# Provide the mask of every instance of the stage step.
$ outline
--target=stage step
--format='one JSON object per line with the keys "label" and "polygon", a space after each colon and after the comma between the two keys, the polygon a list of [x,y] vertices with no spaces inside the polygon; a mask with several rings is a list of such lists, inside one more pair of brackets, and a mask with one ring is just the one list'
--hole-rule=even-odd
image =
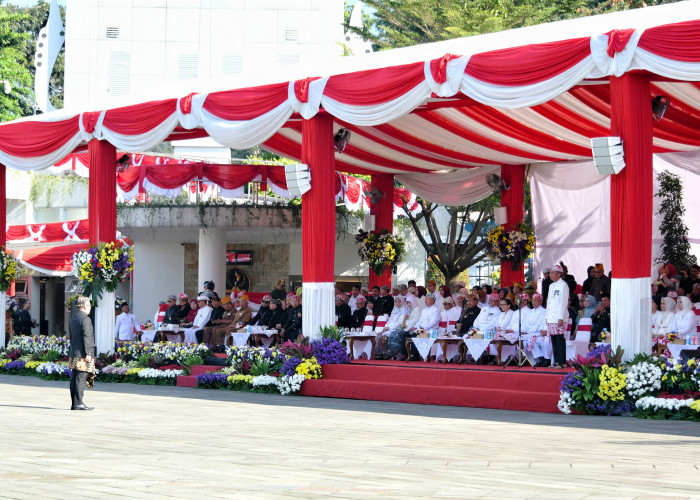
{"label": "stage step", "polygon": [[209,372],[216,372],[221,370],[224,366],[212,365],[192,365],[190,368],[190,375],[194,376]]}
{"label": "stage step", "polygon": [[188,375],[180,375],[182,376],[178,376],[176,382],[176,386],[181,387],[196,387],[196,376]]}
{"label": "stage step", "polygon": [[421,404],[473,407],[542,412],[557,412],[557,403],[559,399],[559,385],[565,373],[524,372],[515,370],[451,369],[434,367],[426,368],[399,366],[352,365],[325,365],[323,369],[324,378],[320,380],[309,380],[303,383],[301,394],[307,396],[342,398]]}

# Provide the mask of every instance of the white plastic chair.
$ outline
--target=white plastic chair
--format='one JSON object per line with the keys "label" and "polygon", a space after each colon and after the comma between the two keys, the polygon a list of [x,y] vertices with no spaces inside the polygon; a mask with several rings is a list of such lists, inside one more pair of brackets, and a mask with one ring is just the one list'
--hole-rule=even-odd
{"label": "white plastic chair", "polygon": [[574,340],[568,340],[566,343],[566,349],[567,361],[577,357],[580,355],[584,356],[589,352],[589,348],[591,333],[592,322],[591,318],[582,318],[579,323],[577,330],[576,337]]}

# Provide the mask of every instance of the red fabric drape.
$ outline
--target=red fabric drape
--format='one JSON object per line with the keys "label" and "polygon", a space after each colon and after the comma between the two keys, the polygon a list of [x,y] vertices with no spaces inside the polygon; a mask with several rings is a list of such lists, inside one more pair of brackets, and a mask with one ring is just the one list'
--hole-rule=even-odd
{"label": "red fabric drape", "polygon": [[116,148],[108,142],[92,139],[89,144],[90,164],[89,191],[89,205],[88,209],[89,219],[89,240],[91,245],[95,245],[99,242],[107,242],[116,240],[116,185],[115,181],[116,175]]}
{"label": "red fabric drape", "polygon": [[464,73],[479,80],[497,85],[510,86],[530,85],[550,79],[573,67],[590,54],[590,37],[582,38],[504,49],[476,54],[471,57]]}
{"label": "red fabric drape", "polygon": [[[501,176],[503,181],[510,186],[510,189],[501,191],[501,206],[506,207],[507,213],[507,222],[505,225],[505,230],[514,230],[523,220],[524,187],[525,165],[503,165],[501,169]],[[503,262],[501,265],[501,286],[511,286],[516,282],[523,284],[524,278],[524,265],[517,270],[513,270],[510,262]]]}
{"label": "red fabric drape", "polygon": [[650,85],[647,77],[628,73],[618,78],[610,77],[612,114],[611,119],[611,136],[621,136],[623,141],[626,167],[618,174],[611,176],[611,258],[613,278],[636,278],[649,277],[652,263],[651,258],[653,206],[652,119],[650,105]]}
{"label": "red fabric drape", "polygon": [[311,189],[302,196],[302,238],[303,260],[303,279],[304,283],[321,282],[334,282],[334,270],[336,229],[335,208],[335,170],[333,142],[333,117],[324,113],[309,120],[303,120],[302,143],[302,162],[309,165],[311,177]]}
{"label": "red fabric drape", "polygon": [[[693,20],[684,22],[654,27],[646,29],[640,38],[638,43],[638,47],[658,55],[668,58],[681,61],[696,62],[700,61],[700,20]],[[680,39],[684,42],[679,43]]]}
{"label": "red fabric drape", "polygon": [[250,88],[212,93],[208,95],[203,105],[204,109],[221,118],[229,120],[248,120],[256,118],[286,102],[288,98],[288,83],[283,83]]}
{"label": "red fabric drape", "polygon": [[13,252],[16,257],[22,256],[22,261],[26,262],[34,266],[53,271],[69,272],[72,268],[72,258],[75,253],[87,246],[84,244],[74,244],[76,245],[54,246],[43,246],[35,248],[20,250],[14,249]]}
{"label": "red fabric drape", "polygon": [[131,135],[140,135],[151,131],[176,112],[176,99],[166,99],[168,100],[154,101],[108,110],[105,114],[103,122],[103,126],[111,130],[120,134]]}
{"label": "red fabric drape", "polygon": [[331,76],[324,90],[324,95],[339,102],[355,105],[374,105],[390,101],[401,97],[425,80],[423,63],[414,63],[394,67],[355,72],[350,74]]}
{"label": "red fabric drape", "polygon": [[[394,176],[391,174],[374,174],[371,179],[371,187],[378,190],[385,195],[376,205],[370,207],[370,211],[375,215],[375,232],[380,232],[385,229],[393,233],[394,186]],[[392,273],[390,269],[386,270],[382,275],[377,275],[371,268],[369,271],[369,283],[370,287],[377,286],[391,286]]]}
{"label": "red fabric drape", "polygon": [[[69,234],[63,227],[65,223],[70,231],[75,230],[75,235],[80,239],[88,239],[88,220],[73,220],[64,222],[41,224],[8,226],[6,233],[6,241],[19,241],[28,239],[33,236],[29,229],[38,234],[36,241],[49,242],[56,242],[65,241]],[[43,230],[40,229],[44,226]]]}
{"label": "red fabric drape", "polygon": [[11,126],[0,127],[0,149],[9,155],[27,158],[43,156],[59,149],[79,133],[79,117],[76,116],[67,120],[51,122],[31,121],[13,123]]}
{"label": "red fabric drape", "polygon": [[222,188],[227,189],[235,189],[244,185],[252,181],[261,171],[261,165],[240,165],[236,166],[226,165],[205,165],[203,171],[205,177]]}

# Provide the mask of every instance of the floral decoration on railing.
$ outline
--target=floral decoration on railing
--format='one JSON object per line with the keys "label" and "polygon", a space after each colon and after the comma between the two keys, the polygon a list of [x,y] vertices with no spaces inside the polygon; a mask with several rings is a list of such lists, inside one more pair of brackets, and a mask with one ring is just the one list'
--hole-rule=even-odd
{"label": "floral decoration on railing", "polygon": [[491,230],[487,233],[487,246],[486,251],[488,256],[493,260],[506,261],[510,261],[513,270],[520,269],[525,260],[531,256],[534,251],[535,245],[535,238],[533,229],[531,226],[521,223],[516,230],[506,231],[503,226],[499,226]]}
{"label": "floral decoration on railing", "polygon": [[385,271],[396,272],[396,266],[403,260],[405,253],[405,242],[401,237],[392,235],[388,230],[384,229],[379,233],[371,233],[361,230],[355,236],[356,243],[359,245],[358,251],[358,255],[363,262],[368,264],[375,274],[382,275]]}
{"label": "floral decoration on railing", "polygon": [[127,278],[133,270],[134,259],[133,254],[133,247],[124,240],[116,242],[100,243],[98,246],[76,252],[73,257],[73,273],[79,279],[83,295],[90,297],[94,304],[102,297],[104,291],[115,292],[118,284]]}

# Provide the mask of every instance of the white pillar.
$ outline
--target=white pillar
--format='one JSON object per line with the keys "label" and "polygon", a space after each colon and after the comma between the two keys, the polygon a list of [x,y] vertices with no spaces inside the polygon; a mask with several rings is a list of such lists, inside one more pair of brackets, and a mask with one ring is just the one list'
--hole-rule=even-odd
{"label": "white pillar", "polygon": [[48,328],[47,335],[50,336],[55,334],[55,329],[56,325],[55,320],[55,312],[54,308],[55,298],[55,284],[56,280],[49,278],[46,283],[45,304],[45,309]]}
{"label": "white pillar", "polygon": [[198,276],[197,291],[203,290],[203,285],[204,281],[214,281],[216,286],[215,290],[222,299],[226,292],[226,231],[221,229],[200,228],[199,233]]}
{"label": "white pillar", "polygon": [[104,291],[102,297],[98,302],[94,315],[95,319],[94,325],[95,341],[97,355],[103,354],[111,354],[114,350],[114,346],[115,336],[114,332],[115,328],[115,293]]}
{"label": "white pillar", "polygon": [[37,327],[32,329],[32,335],[38,335],[40,331],[41,318],[40,311],[40,296],[41,278],[37,277],[31,277],[31,287],[28,298],[31,303],[31,308],[30,313],[33,319],[36,320]]}
{"label": "white pillar", "polygon": [[7,296],[6,292],[0,292],[0,303],[3,306],[2,313],[0,313],[0,348],[5,348],[5,337],[6,321],[5,314],[6,312],[4,308],[6,301]]}

